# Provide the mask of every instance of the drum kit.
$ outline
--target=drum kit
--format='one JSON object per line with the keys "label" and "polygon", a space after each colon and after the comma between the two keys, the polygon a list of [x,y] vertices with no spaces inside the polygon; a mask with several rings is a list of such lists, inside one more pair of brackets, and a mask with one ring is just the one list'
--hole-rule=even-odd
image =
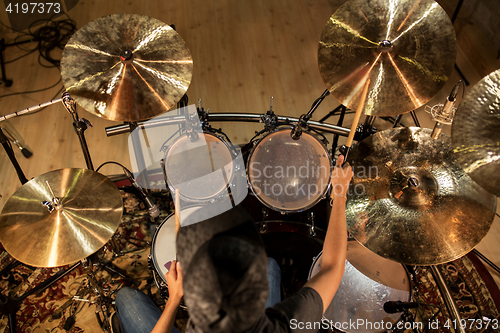
{"label": "drum kit", "polygon": [[[196,109],[201,126],[192,126],[185,95],[192,77],[193,61],[187,46],[173,28],[155,19],[135,14],[116,14],[97,19],[78,30],[66,45],[61,62],[61,75],[67,92],[61,98],[2,117],[0,121],[61,101],[71,114],[89,170],[75,169],[56,170],[27,181],[6,203],[0,216],[0,239],[7,252],[21,262],[37,267],[56,267],[80,261],[84,263],[110,240],[120,224],[122,201],[117,188],[108,178],[94,171],[83,133],[90,123],[76,114],[76,103],[94,115],[125,124],[106,128],[108,137],[152,126],[180,125],[179,136],[168,145],[161,163],[162,179],[175,197],[189,206],[180,215],[181,225],[194,223],[200,207],[214,207],[226,196],[234,206],[240,201],[233,193],[237,177],[245,177],[245,189],[251,192],[243,202],[257,221],[270,255],[280,256],[282,267],[295,277],[298,269],[307,273],[299,279],[307,279],[318,271],[321,261],[321,246],[327,226],[327,203],[336,145],[328,149],[325,135],[350,136],[347,145],[339,148],[355,171],[348,193],[346,212],[349,240],[345,273],[338,293],[323,316],[335,322],[363,318],[367,320],[408,320],[409,316],[389,315],[382,308],[387,301],[409,301],[413,298],[409,275],[412,266],[442,264],[463,256],[477,245],[490,229],[496,209],[496,195],[500,195],[500,180],[497,172],[500,161],[499,127],[500,70],[486,77],[467,94],[457,110],[453,106],[457,91],[451,94],[441,111],[454,118],[451,137],[420,127],[398,127],[373,134],[373,117],[398,116],[413,111],[434,97],[445,84],[455,63],[456,43],[453,26],[444,10],[434,0],[348,0],[328,21],[321,36],[318,52],[319,70],[327,89],[299,119],[274,114],[272,107],[264,114],[208,113],[200,106]],[[161,295],[168,298],[168,288],[164,277],[175,254],[174,214],[160,222],[152,238],[150,268]],[[313,113],[329,93],[346,107],[356,109],[357,120],[363,111],[367,117],[364,126],[354,120],[351,129],[310,120]],[[232,144],[224,133],[211,127],[209,121],[263,122],[265,128],[242,148]],[[95,287],[104,314],[108,310],[106,296]],[[176,116],[154,118],[177,105],[180,111]],[[240,153],[245,158],[243,168],[235,162]],[[189,182],[194,179],[204,179],[202,187]],[[99,285],[90,269],[88,273],[92,284]],[[450,315],[460,318],[455,306]],[[438,128],[443,118],[435,117]],[[221,172],[223,183],[214,175]],[[450,295],[444,284],[442,292]]]}

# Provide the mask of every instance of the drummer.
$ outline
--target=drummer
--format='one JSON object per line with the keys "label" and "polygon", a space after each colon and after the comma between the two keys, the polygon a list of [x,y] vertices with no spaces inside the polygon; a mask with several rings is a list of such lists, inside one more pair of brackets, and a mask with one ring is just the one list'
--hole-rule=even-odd
{"label": "drummer", "polygon": [[[150,299],[142,293],[128,288],[121,289],[117,295],[116,302],[117,312],[124,332],[178,332],[173,326],[177,310],[183,296],[190,315],[186,332],[198,333],[227,332],[286,332],[290,331],[315,332],[321,327],[322,314],[332,301],[343,276],[346,256],[347,238],[345,210],[347,188],[353,174],[347,163],[342,169],[343,156],[339,156],[332,174],[332,209],[327,233],[324,242],[322,264],[319,272],[306,283],[297,293],[270,307],[265,307],[279,300],[279,268],[274,260],[267,262],[262,241],[248,214],[238,207],[208,220],[181,228],[177,237],[177,249],[179,262],[174,262],[166,276],[169,289],[169,298],[161,315]],[[271,267],[266,278],[266,266]]]}

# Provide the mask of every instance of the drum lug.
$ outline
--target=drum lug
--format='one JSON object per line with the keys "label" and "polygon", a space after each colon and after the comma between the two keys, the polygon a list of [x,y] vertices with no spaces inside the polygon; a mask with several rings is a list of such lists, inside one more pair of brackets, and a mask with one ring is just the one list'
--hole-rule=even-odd
{"label": "drum lug", "polygon": [[308,221],[309,219],[310,225],[309,235],[313,237],[316,237],[316,234],[314,220],[314,213],[312,210],[309,214]]}
{"label": "drum lug", "polygon": [[266,233],[268,229],[266,220],[269,214],[268,208],[264,207],[262,209],[263,218],[262,216],[262,221],[260,227],[260,233],[264,234],[265,233]]}
{"label": "drum lug", "polygon": [[154,268],[152,256],[150,253],[148,256],[147,263],[148,261],[148,266],[149,270],[153,270]]}
{"label": "drum lug", "polygon": [[260,224],[260,233],[262,234],[266,233],[268,229],[267,224],[267,222],[266,221],[262,221]]}

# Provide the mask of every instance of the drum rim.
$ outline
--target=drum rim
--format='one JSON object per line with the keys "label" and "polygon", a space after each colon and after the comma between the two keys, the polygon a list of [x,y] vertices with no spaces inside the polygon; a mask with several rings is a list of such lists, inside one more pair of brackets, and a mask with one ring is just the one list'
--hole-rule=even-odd
{"label": "drum rim", "polygon": [[[398,262],[394,262],[402,266],[405,272],[408,282],[408,302],[413,302],[415,298],[419,291],[414,290],[415,286],[415,282],[413,281],[412,276],[406,265]],[[322,256],[323,250],[321,250],[314,258],[313,262],[310,268],[308,275],[308,282],[311,278],[312,272],[317,262]],[[363,246],[363,244],[359,243],[357,240],[349,238],[348,241],[354,241],[358,243],[358,245]],[[338,332],[345,333],[350,333],[347,331],[337,330]],[[321,317],[327,320],[332,320],[327,318],[324,315]],[[398,323],[402,318],[402,314],[397,321]],[[372,254],[380,256],[374,252],[370,250]],[[359,271],[355,266],[351,264],[352,267]],[[347,259],[346,257],[346,261],[348,261]],[[333,303],[333,298],[332,301]]]}
{"label": "drum rim", "polygon": [[[217,139],[224,144],[232,158],[231,163],[231,173],[227,183],[225,187],[212,196],[204,198],[193,198],[185,195],[179,191],[179,196],[184,200],[193,203],[207,203],[217,201],[224,192],[228,190],[231,186],[234,179],[237,168],[233,161],[237,156],[237,152],[235,146],[230,142],[226,142],[224,135],[219,135],[214,132],[206,130],[201,131],[197,131],[198,134],[209,135]],[[166,167],[167,165],[167,157],[172,148],[176,143],[182,139],[188,137],[187,133],[184,134],[175,139],[168,147],[165,151],[164,158],[165,164],[162,170],[164,172],[167,184],[171,193],[175,193],[176,188],[172,185],[168,178]]]}
{"label": "drum rim", "polygon": [[286,213],[294,213],[306,211],[316,205],[320,201],[325,198],[327,193],[331,186],[331,178],[333,171],[333,162],[329,152],[327,148],[313,135],[307,131],[303,131],[302,134],[306,133],[310,137],[317,141],[324,150],[328,159],[329,163],[330,170],[328,178],[328,183],[323,192],[316,199],[312,201],[307,205],[299,209],[287,209],[277,208],[264,201],[255,191],[250,179],[249,174],[249,169],[250,161],[256,149],[261,142],[267,137],[281,131],[292,130],[294,126],[281,126],[269,131],[257,141],[253,146],[249,153],[247,158],[246,169],[246,177],[248,186],[251,191],[258,200],[267,207],[276,211]]}
{"label": "drum rim", "polygon": [[157,272],[161,272],[161,269],[160,269],[156,259],[155,252],[154,252],[157,236],[159,233],[159,231],[165,222],[166,223],[171,217],[175,217],[175,212],[170,214],[162,220],[162,221],[156,228],[153,236],[151,242],[150,250],[151,260],[155,269],[155,270],[160,277],[160,279],[166,283],[164,276],[161,276],[162,275]]}

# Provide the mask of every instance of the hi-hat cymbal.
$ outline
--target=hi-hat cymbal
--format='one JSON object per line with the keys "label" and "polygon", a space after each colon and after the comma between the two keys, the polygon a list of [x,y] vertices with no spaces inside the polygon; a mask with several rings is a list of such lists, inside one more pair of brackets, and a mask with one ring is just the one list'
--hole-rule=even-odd
{"label": "hi-hat cymbal", "polygon": [[135,14],[114,14],[94,20],[77,31],[71,38],[65,47],[61,61],[61,75],[66,89],[79,105],[97,116],[112,120],[130,122],[148,119],[171,109],[182,97],[188,88],[192,77],[193,62],[190,52],[182,38],[171,27],[160,21],[146,16]]}
{"label": "hi-hat cymbal", "polygon": [[[76,262],[94,253],[108,241],[117,229],[120,223],[123,209],[121,194],[114,183],[106,177],[94,171],[81,169],[62,169],[49,172],[32,179],[16,191],[7,201],[0,216],[0,240],[8,253],[18,260],[29,265],[39,267],[55,267]],[[53,200],[54,196],[60,201],[56,204]],[[50,213],[49,208],[54,209]]]}
{"label": "hi-hat cymbal", "polygon": [[354,175],[348,195],[347,208],[346,212],[348,229],[352,236],[369,249],[381,256],[404,264],[417,265],[430,265],[448,262],[464,255],[475,247],[489,231],[496,211],[496,197],[487,192],[466,175],[455,159],[451,149],[451,138],[443,133],[436,141],[430,137],[432,130],[419,128],[399,128],[380,132],[362,141],[349,152],[348,160],[354,168]]}
{"label": "hi-hat cymbal", "polygon": [[482,187],[491,193],[500,196],[500,142],[500,69],[485,77],[472,88],[459,105],[453,121],[451,134],[454,154],[459,163],[467,174]]}
{"label": "hi-hat cymbal", "polygon": [[453,26],[446,12],[433,0],[349,0],[332,15],[323,30],[319,45],[318,56],[319,68],[322,79],[333,96],[342,104],[356,110],[366,79],[371,79],[369,92],[365,104],[365,114],[372,116],[384,116],[397,115],[414,110],[433,98],[445,84],[451,74],[456,58],[456,39]]}

